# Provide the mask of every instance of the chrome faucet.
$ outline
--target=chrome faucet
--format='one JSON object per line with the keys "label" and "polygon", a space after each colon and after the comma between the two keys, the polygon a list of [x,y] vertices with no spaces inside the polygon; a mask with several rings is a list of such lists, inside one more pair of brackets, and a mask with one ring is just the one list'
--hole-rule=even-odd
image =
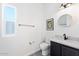
{"label": "chrome faucet", "polygon": [[63,33],[64,40],[67,40],[68,38],[65,33],[64,35]]}

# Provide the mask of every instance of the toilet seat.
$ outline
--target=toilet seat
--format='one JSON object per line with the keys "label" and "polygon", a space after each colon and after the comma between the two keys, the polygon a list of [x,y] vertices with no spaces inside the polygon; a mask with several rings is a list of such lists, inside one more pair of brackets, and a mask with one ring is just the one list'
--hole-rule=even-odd
{"label": "toilet seat", "polygon": [[47,49],[49,46],[49,44],[48,43],[44,43],[44,42],[40,44],[40,48],[43,50]]}

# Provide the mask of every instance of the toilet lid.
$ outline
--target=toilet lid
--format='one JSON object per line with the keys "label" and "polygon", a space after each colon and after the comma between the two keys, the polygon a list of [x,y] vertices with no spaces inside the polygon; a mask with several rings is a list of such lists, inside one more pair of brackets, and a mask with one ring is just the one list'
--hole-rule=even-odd
{"label": "toilet lid", "polygon": [[41,42],[40,47],[48,47],[50,45],[46,43],[42,43]]}

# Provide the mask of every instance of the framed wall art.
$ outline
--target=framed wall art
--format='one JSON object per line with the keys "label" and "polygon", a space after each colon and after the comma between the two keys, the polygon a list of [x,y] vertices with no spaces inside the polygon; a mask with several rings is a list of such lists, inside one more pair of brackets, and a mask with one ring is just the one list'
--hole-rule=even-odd
{"label": "framed wall art", "polygon": [[46,23],[47,31],[53,31],[54,29],[54,19],[52,18],[48,19],[47,19]]}

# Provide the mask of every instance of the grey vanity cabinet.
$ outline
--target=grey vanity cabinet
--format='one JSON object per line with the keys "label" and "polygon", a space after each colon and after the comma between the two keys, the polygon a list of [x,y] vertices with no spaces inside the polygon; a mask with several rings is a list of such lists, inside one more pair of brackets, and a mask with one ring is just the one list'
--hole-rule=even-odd
{"label": "grey vanity cabinet", "polygon": [[51,41],[50,48],[50,55],[53,56],[61,56],[61,44],[59,44],[55,42]]}
{"label": "grey vanity cabinet", "polygon": [[79,50],[68,46],[62,45],[62,56],[79,56]]}
{"label": "grey vanity cabinet", "polygon": [[50,55],[53,56],[79,56],[79,49],[74,48],[61,44],[51,41],[50,51]]}

